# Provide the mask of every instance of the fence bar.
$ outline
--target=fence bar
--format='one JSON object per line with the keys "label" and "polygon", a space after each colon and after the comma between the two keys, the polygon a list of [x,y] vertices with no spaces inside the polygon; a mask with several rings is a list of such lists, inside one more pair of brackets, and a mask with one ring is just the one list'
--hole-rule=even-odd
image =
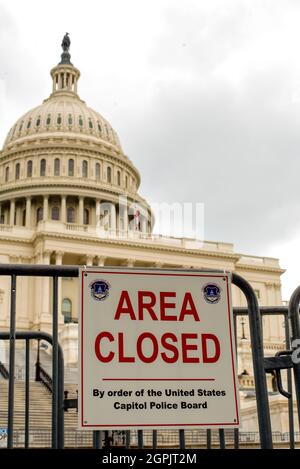
{"label": "fence bar", "polygon": [[52,448],[58,448],[57,433],[58,407],[58,401],[57,397],[58,389],[58,373],[57,375],[58,367],[58,278],[56,275],[53,279],[53,297],[52,336],[53,343],[52,350]]}
{"label": "fence bar", "polygon": [[180,429],[179,432],[179,448],[181,449],[185,449],[185,433],[183,429]]}
{"label": "fence bar", "polygon": [[[288,404],[289,426],[290,449],[294,449],[295,447],[294,423],[293,408],[293,396],[292,375],[291,370],[289,367],[287,370],[287,382],[288,392],[289,392],[291,396],[288,400]],[[286,315],[284,318],[285,332],[286,351],[287,350],[289,350],[291,346],[290,341],[289,319]]]}
{"label": "fence bar", "polygon": [[57,414],[57,447],[60,449],[64,448],[64,358],[62,349],[58,343],[57,344],[58,351],[57,354],[58,377],[57,390],[57,407],[58,405]]}
{"label": "fence bar", "polygon": [[29,416],[30,396],[29,382],[30,374],[30,347],[29,339],[26,339],[25,363],[25,448],[27,449],[29,446]]}
{"label": "fence bar", "polygon": [[10,349],[9,352],[9,382],[8,405],[8,431],[7,448],[13,448],[13,440],[14,418],[14,395],[15,373],[15,351],[16,329],[16,275],[11,275],[11,294],[10,317],[10,321],[9,344]]}
{"label": "fence bar", "polygon": [[143,436],[143,432],[142,430],[138,430],[138,447],[139,449],[143,449],[144,445]]}
{"label": "fence bar", "polygon": [[[296,350],[300,343],[300,328],[299,315],[300,293],[300,285],[293,293],[290,299],[289,304],[289,318],[291,323],[292,335],[292,349]],[[300,428],[300,363],[293,362],[293,365],[295,385],[297,403],[298,419],[299,430]],[[296,342],[293,344],[294,340]]]}
{"label": "fence bar", "polygon": [[234,429],[234,449],[239,449],[239,429],[237,428],[238,429]]}
{"label": "fence bar", "polygon": [[152,447],[153,449],[157,449],[157,430],[153,430],[152,435]]}
{"label": "fence bar", "polygon": [[131,437],[130,430],[126,430],[125,433],[125,445],[126,449],[129,449],[130,447]]}
{"label": "fence bar", "polygon": [[[238,362],[237,345],[238,341],[237,322],[237,315],[234,314],[233,318],[234,322],[234,326],[235,344],[236,362],[238,367]],[[234,430],[234,449],[239,449],[239,429],[237,428],[235,429]]]}
{"label": "fence bar", "polygon": [[273,449],[272,438],[271,423],[270,418],[267,385],[264,367],[264,354],[261,330],[260,312],[256,296],[250,284],[243,278],[233,272],[232,277],[232,282],[243,291],[247,301],[252,349],[254,352],[252,356],[255,382],[259,429],[262,449]]}
{"label": "fence bar", "polygon": [[225,434],[224,429],[219,429],[219,435],[220,449],[226,449],[225,436]]}
{"label": "fence bar", "polygon": [[98,431],[93,431],[93,448],[95,449],[99,449],[100,447],[101,434],[100,433],[102,432]]}
{"label": "fence bar", "polygon": [[207,429],[206,432],[207,448],[207,449],[211,449],[212,437],[211,433],[211,429]]}

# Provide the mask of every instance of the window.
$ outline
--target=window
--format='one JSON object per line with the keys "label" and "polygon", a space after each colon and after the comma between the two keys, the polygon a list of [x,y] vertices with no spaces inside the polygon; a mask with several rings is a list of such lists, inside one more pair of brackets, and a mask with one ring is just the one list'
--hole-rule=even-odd
{"label": "window", "polygon": [[5,172],[5,182],[8,182],[9,180],[9,167],[6,167]]}
{"label": "window", "polygon": [[59,208],[58,206],[54,206],[53,208],[52,206],[51,215],[51,219],[54,220],[59,220]]}
{"label": "window", "polygon": [[46,172],[46,160],[44,159],[43,158],[40,162],[40,176],[45,176]]}
{"label": "window", "polygon": [[100,133],[102,131],[100,123],[98,121],[98,129]]}
{"label": "window", "polygon": [[71,125],[72,125],[72,118],[71,114],[69,114],[68,119],[68,124]]}
{"label": "window", "polygon": [[93,128],[93,124],[91,119],[89,119],[89,128],[92,129]]}
{"label": "window", "polygon": [[46,125],[50,125],[51,121],[51,116],[49,115],[47,116]]}
{"label": "window", "polygon": [[36,125],[37,127],[40,126],[41,121],[40,116],[39,116],[36,121]]}
{"label": "window", "polygon": [[107,180],[110,184],[111,182],[111,169],[109,166],[107,169]]}
{"label": "window", "polygon": [[27,128],[28,130],[31,126],[31,119],[29,119],[27,124]]}
{"label": "window", "polygon": [[54,163],[54,174],[55,176],[59,176],[60,174],[60,160],[59,158],[55,158]]}
{"label": "window", "polygon": [[74,176],[74,161],[73,159],[69,159],[68,164],[68,176]]}
{"label": "window", "polygon": [[82,127],[83,125],[83,121],[81,116],[79,116],[79,126]]}
{"label": "window", "polygon": [[82,176],[85,178],[89,177],[88,176],[88,163],[85,159],[82,163]]}
{"label": "window", "polygon": [[62,121],[61,115],[59,114],[57,118],[57,124],[60,125],[61,125]]}
{"label": "window", "polygon": [[75,209],[72,207],[68,207],[67,210],[67,223],[75,223]]}
{"label": "window", "polygon": [[89,211],[86,207],[84,210],[84,225],[88,225],[89,223]]}
{"label": "window", "polygon": [[36,213],[36,219],[37,223],[43,219],[43,209],[42,207],[38,207]]}
{"label": "window", "polygon": [[70,323],[72,320],[72,303],[70,299],[66,298],[65,297],[62,301],[62,313],[64,317],[64,323]]}
{"label": "window", "polygon": [[17,181],[20,177],[20,163],[17,163],[15,169],[15,178]]}
{"label": "window", "polygon": [[100,163],[96,163],[95,168],[95,172],[96,180],[100,180]]}
{"label": "window", "polygon": [[32,162],[30,159],[27,163],[27,177],[32,177]]}
{"label": "window", "polygon": [[120,187],[121,184],[121,174],[119,170],[117,173],[117,182]]}

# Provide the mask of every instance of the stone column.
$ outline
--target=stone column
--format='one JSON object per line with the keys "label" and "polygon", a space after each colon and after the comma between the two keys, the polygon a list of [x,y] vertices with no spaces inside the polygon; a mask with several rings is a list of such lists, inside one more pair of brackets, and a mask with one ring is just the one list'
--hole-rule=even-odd
{"label": "stone column", "polygon": [[116,209],[115,205],[111,203],[110,206],[110,229],[114,234],[116,231]]}
{"label": "stone column", "polygon": [[86,255],[86,266],[92,266],[93,264],[93,256],[91,255]]}
{"label": "stone column", "polygon": [[147,233],[147,220],[145,216],[143,215],[142,214],[141,221],[141,229],[142,233]]}
{"label": "stone column", "polygon": [[64,223],[66,223],[66,197],[67,196],[63,195],[61,197],[61,221]]}
{"label": "stone column", "polygon": [[[50,279],[47,277],[43,277],[42,280],[42,288],[41,309],[41,318],[40,323],[46,322],[47,323],[51,323],[50,304]],[[44,251],[44,252],[42,256],[42,261],[44,265],[49,265],[50,263],[50,251]]]}
{"label": "stone column", "polygon": [[48,202],[49,196],[47,195],[45,195],[43,199],[43,221],[47,221],[48,219]]}
{"label": "stone column", "polygon": [[10,219],[9,223],[10,225],[14,225],[15,213],[15,199],[11,199],[10,204]]}
{"label": "stone column", "polygon": [[97,265],[102,267],[104,266],[106,257],[104,256],[97,256]]}
{"label": "stone column", "polygon": [[78,217],[78,221],[79,225],[83,225],[84,218],[83,214],[84,210],[84,198],[85,197],[81,196],[79,198],[79,203],[78,212],[79,210]]}
{"label": "stone column", "polygon": [[31,222],[31,197],[29,196],[30,197],[26,197],[26,211],[25,224],[26,228],[30,228]]}
{"label": "stone column", "polygon": [[100,217],[101,203],[100,199],[96,199],[96,223],[95,221],[96,227],[100,227]]}

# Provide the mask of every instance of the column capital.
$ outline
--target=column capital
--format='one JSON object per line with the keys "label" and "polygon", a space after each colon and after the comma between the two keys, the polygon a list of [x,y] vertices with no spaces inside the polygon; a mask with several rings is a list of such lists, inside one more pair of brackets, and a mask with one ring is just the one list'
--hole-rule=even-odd
{"label": "column capital", "polygon": [[55,251],[55,261],[56,265],[60,265],[62,264],[62,260],[64,253],[63,251]]}
{"label": "column capital", "polygon": [[106,256],[96,256],[98,266],[104,266],[106,258]]}
{"label": "column capital", "polygon": [[93,264],[93,260],[94,256],[92,255],[86,255],[86,266],[92,266]]}

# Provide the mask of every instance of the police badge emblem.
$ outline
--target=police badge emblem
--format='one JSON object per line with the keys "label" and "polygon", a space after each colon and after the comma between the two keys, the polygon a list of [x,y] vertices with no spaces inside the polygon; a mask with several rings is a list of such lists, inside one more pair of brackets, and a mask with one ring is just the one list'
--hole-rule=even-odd
{"label": "police badge emblem", "polygon": [[220,301],[221,295],[221,287],[218,285],[213,283],[209,283],[204,286],[202,290],[203,290],[204,298],[207,303],[214,304]]}
{"label": "police badge emblem", "polygon": [[110,285],[107,281],[103,280],[97,280],[99,279],[92,281],[89,285],[89,286],[91,290],[91,297],[98,301],[101,301],[105,299],[109,296]]}

